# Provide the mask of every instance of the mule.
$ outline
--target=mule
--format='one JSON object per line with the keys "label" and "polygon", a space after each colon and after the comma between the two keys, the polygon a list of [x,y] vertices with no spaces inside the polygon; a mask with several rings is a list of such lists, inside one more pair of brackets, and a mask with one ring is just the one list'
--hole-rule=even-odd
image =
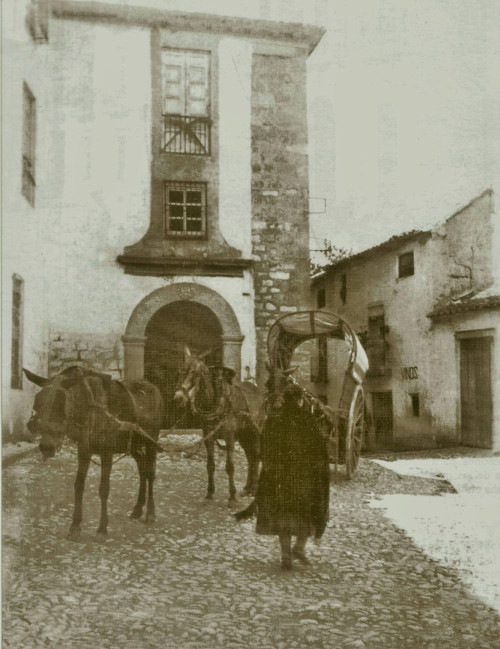
{"label": "mule", "polygon": [[209,369],[203,359],[209,352],[199,355],[193,355],[186,347],[184,370],[183,376],[175,391],[174,400],[178,407],[190,409],[198,424],[202,428],[204,442],[207,452],[207,473],[208,479],[206,499],[212,499],[215,491],[214,473],[215,467],[214,451],[216,441],[219,445],[223,441],[226,454],[226,463],[225,467],[228,478],[229,490],[229,505],[235,504],[237,491],[234,480],[234,458],[235,442],[239,442],[246,456],[248,467],[247,479],[241,495],[254,495],[257,485],[260,449],[260,430],[250,410],[249,400],[255,405],[258,398],[258,389],[252,383],[233,384],[235,373],[231,368]]}
{"label": "mule", "polygon": [[81,531],[83,496],[88,469],[93,455],[100,455],[101,471],[99,493],[101,504],[100,520],[97,534],[103,536],[107,535],[108,521],[107,503],[110,485],[110,476],[114,453],[128,453],[135,459],[139,473],[139,490],[136,504],[129,517],[133,519],[140,519],[146,504],[145,522],[152,523],[155,519],[155,507],[153,494],[156,466],[157,445],[162,418],[163,404],[160,392],[154,385],[146,381],[117,381],[107,375],[77,367],[71,367],[51,379],[40,377],[24,369],[27,378],[42,389],[36,394],[32,415],[27,425],[32,434],[41,436],[39,448],[45,459],[53,457],[60,448],[66,435],[77,444],[78,467],[74,488],[74,512],[67,539],[77,540]]}
{"label": "mule", "polygon": [[[307,539],[313,535],[318,541],[324,532],[328,518],[329,504],[329,461],[326,441],[320,430],[313,403],[291,375],[291,371],[270,366],[266,397],[267,414],[261,437],[261,452],[262,466],[255,499],[247,509],[235,514],[238,521],[257,514],[256,530],[257,534],[278,535],[280,543],[282,568],[288,570],[292,568],[292,562],[294,558],[305,564],[309,563],[305,550]],[[292,537],[297,539],[292,548]]]}

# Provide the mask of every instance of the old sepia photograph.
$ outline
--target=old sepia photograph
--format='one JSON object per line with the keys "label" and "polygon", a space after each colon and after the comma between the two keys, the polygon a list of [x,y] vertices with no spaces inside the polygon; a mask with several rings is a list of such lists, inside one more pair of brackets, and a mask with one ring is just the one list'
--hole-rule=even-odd
{"label": "old sepia photograph", "polygon": [[1,179],[2,649],[500,649],[500,3],[496,0],[1,0]]}

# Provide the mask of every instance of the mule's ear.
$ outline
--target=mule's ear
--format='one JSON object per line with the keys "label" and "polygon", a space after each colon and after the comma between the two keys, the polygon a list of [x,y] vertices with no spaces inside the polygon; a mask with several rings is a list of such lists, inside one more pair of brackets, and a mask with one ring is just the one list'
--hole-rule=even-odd
{"label": "mule's ear", "polygon": [[270,364],[266,359],[265,364],[266,368],[268,372],[271,372],[271,366]]}
{"label": "mule's ear", "polygon": [[191,357],[191,352],[189,348],[190,347],[185,346],[184,351],[186,359]]}
{"label": "mule's ear", "polygon": [[290,368],[289,368],[283,372],[287,375],[287,376],[292,374],[297,371],[298,367],[299,366],[295,366]]}
{"label": "mule's ear", "polygon": [[39,387],[43,387],[50,383],[50,379],[44,378],[37,375],[36,375],[23,367],[23,372],[24,372],[29,381],[39,386]]}

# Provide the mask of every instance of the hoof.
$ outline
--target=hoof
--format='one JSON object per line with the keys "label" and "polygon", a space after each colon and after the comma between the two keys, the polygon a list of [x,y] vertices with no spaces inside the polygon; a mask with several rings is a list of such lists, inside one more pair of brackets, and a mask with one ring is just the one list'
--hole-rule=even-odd
{"label": "hoof", "polygon": [[245,487],[241,492],[241,497],[253,497],[255,494],[255,490]]}
{"label": "hoof", "polygon": [[287,571],[293,570],[292,569],[292,559],[290,558],[282,558],[281,562],[281,566],[282,570]]}
{"label": "hoof", "polygon": [[237,507],[239,503],[238,502],[237,498],[233,496],[228,499],[228,507]]}
{"label": "hoof", "polygon": [[142,510],[138,510],[134,509],[129,516],[130,519],[135,520],[140,519],[142,515]]}
{"label": "hoof", "polygon": [[306,565],[310,565],[310,560],[306,557],[305,553],[299,550],[294,549],[292,552],[293,557],[297,559],[301,564]]}
{"label": "hoof", "polygon": [[155,514],[148,514],[150,515],[146,515],[144,522],[145,524],[150,525],[155,523],[156,522],[156,518]]}
{"label": "hoof", "polygon": [[104,530],[98,529],[96,533],[96,537],[99,539],[103,540],[107,538],[107,530]]}
{"label": "hoof", "polygon": [[205,495],[205,500],[213,500],[213,494],[207,493],[206,497]]}
{"label": "hoof", "polygon": [[80,529],[70,529],[67,534],[66,539],[71,541],[75,541],[79,540],[80,536]]}

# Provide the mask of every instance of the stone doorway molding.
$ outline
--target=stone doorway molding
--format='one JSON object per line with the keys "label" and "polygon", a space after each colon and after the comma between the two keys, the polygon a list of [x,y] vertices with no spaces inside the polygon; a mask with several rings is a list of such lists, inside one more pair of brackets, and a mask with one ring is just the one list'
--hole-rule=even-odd
{"label": "stone doorway molding", "polygon": [[234,311],[227,301],[215,291],[203,285],[187,282],[173,284],[157,289],[148,295],[136,306],[129,319],[125,334],[122,338],[124,349],[124,375],[126,379],[142,379],[144,375],[144,353],[146,338],[145,334],[147,326],[152,316],[160,309],[165,306],[178,301],[194,301],[210,309],[218,319],[222,328],[223,362],[225,366],[233,368],[236,372],[237,378],[241,377],[241,348],[244,338]]}

